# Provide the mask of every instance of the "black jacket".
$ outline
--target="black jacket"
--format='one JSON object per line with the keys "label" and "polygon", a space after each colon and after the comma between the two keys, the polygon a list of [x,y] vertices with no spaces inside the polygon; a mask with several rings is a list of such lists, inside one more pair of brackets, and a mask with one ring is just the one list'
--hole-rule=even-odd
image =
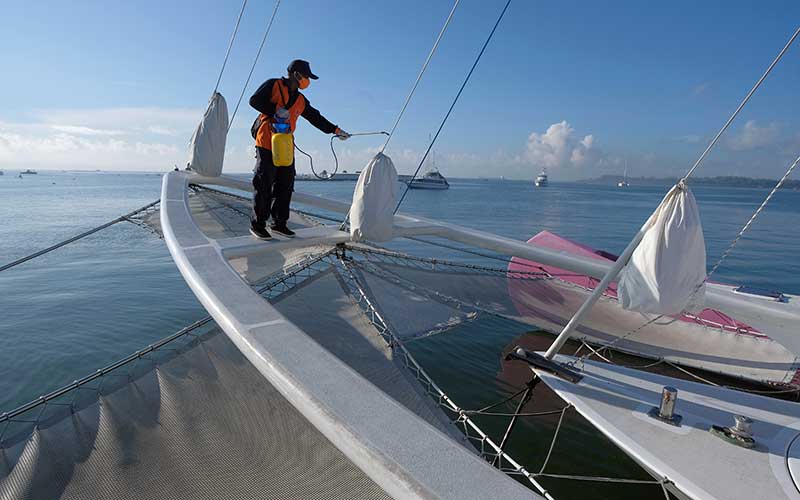
{"label": "black jacket", "polygon": [[[275,79],[270,79],[263,83],[250,98],[249,103],[256,110],[271,118],[274,114],[276,110],[276,104],[271,101],[274,86],[277,81],[283,80],[285,85],[289,88],[286,78],[279,79]],[[318,110],[312,106],[307,98],[303,96],[305,102],[305,106],[301,116],[325,134],[333,134],[338,127],[322,116]],[[289,101],[283,106],[287,109],[293,104],[301,93],[297,91],[293,93],[291,91]]]}

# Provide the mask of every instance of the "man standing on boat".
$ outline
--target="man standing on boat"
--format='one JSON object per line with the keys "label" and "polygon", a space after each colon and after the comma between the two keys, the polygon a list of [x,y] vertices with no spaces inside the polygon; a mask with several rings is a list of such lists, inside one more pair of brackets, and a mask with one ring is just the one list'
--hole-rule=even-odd
{"label": "man standing on boat", "polygon": [[266,221],[272,216],[271,230],[290,237],[296,234],[287,226],[296,171],[293,156],[290,165],[277,167],[273,161],[272,144],[273,123],[282,120],[288,123],[290,134],[295,131],[297,119],[301,116],[325,134],[335,134],[342,139],[350,138],[348,134],[322,116],[298,90],[308,88],[311,79],[319,79],[312,73],[309,62],[302,60],[294,60],[288,65],[286,77],[270,79],[263,83],[249,100],[250,105],[260,113],[251,130],[252,134],[256,141],[256,162],[253,179],[254,193],[250,233],[260,239],[270,239],[271,235],[266,228]]}

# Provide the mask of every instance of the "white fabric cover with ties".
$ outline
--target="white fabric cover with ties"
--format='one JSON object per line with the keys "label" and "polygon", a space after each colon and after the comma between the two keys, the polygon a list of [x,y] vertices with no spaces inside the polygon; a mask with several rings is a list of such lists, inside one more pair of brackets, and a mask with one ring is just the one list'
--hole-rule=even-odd
{"label": "white fabric cover with ties", "polygon": [[670,190],[644,226],[645,235],[620,274],[618,289],[619,301],[625,309],[647,313],[670,315],[678,314],[685,310],[694,311],[700,309],[704,300],[706,272],[706,252],[702,227],[698,208],[695,199],[687,185],[681,181]]}
{"label": "white fabric cover with ties", "polygon": [[397,173],[391,158],[378,152],[361,172],[355,187],[350,212],[350,232],[352,241],[365,241],[382,242],[392,239],[393,233],[393,214],[396,203]]}
{"label": "white fabric cover with ties", "polygon": [[198,174],[209,177],[218,177],[222,172],[227,134],[229,125],[227,105],[223,96],[217,92],[212,96],[203,118],[196,129],[190,141],[188,167]]}

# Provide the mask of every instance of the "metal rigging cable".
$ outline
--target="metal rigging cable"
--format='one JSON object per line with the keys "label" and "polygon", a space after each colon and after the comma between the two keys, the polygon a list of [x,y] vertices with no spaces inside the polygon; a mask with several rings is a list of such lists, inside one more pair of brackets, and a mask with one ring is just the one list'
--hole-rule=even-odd
{"label": "metal rigging cable", "polygon": [[512,0],[507,1],[472,66],[442,121],[420,162],[411,180],[406,185],[406,187],[394,211],[396,214],[406,196],[411,184],[415,179],[453,110],[461,95],[472,75],[487,47],[493,37]]}
{"label": "metal rigging cable", "polygon": [[41,250],[1,266],[0,267],[0,272],[4,271],[11,268],[64,246],[68,244],[79,240],[97,232],[120,222],[127,221],[135,215],[149,209],[154,206],[160,203],[160,199],[143,206],[143,207],[128,213],[108,222],[79,234]]}
{"label": "metal rigging cable", "polygon": [[438,46],[459,4],[460,0],[456,0],[446,20],[419,73],[392,127],[384,144],[380,150],[381,154],[385,150],[403,115],[410,101]]}
{"label": "metal rigging cable", "polygon": [[216,94],[228,60],[235,39],[238,32],[239,27],[241,19],[247,3],[247,0],[243,0],[243,3],[236,22],[235,27],[230,40],[215,86],[212,95]]}
{"label": "metal rigging cable", "polygon": [[800,161],[800,156],[798,156],[763,201],[743,227],[709,272],[706,277],[706,281],[713,275],[728,256],[758,216],[764,209],[774,195],[780,188],[788,178]]}
{"label": "metal rigging cable", "polygon": [[281,2],[281,0],[277,0],[266,29],[247,77],[229,122],[228,131],[232,126],[233,122],[248,85],[258,61],[261,53],[269,34]]}
{"label": "metal rigging cable", "polygon": [[789,48],[800,33],[800,28],[799,26],[780,52],[772,62],[764,73],[749,92],[728,120],[713,139],[688,172],[684,176],[680,182],[685,182],[692,174],[704,159],[717,142],[722,135],[744,107]]}

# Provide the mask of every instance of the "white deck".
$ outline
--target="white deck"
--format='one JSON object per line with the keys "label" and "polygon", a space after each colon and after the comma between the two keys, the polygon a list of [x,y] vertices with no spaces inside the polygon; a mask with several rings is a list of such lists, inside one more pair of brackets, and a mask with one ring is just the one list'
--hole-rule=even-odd
{"label": "white deck", "polygon": [[[800,434],[800,404],[763,397],[596,362],[587,361],[583,371],[584,379],[576,385],[537,369],[536,374],[597,428],[657,478],[668,478],[684,494],[693,499],[745,500],[760,499],[800,499],[800,494],[789,472],[789,457],[797,461],[799,451],[788,448]],[[748,449],[731,444],[709,432],[710,425],[731,426],[737,414],[753,418],[753,434],[758,444],[755,449]],[[661,391],[665,385],[679,389],[676,413],[684,417],[679,428],[648,417],[647,412],[659,403]],[[566,362],[575,358],[559,355],[556,360]]]}
{"label": "white deck", "polygon": [[[228,263],[228,258],[276,248],[298,247],[322,243],[332,244],[348,236],[334,228],[315,228],[301,231],[293,240],[280,239],[264,242],[241,238],[214,241],[207,238],[195,224],[187,204],[187,182],[201,183],[205,180],[184,172],[172,172],[165,175],[162,189],[161,220],[165,241],[182,275],[200,301],[238,348],[270,383],[342,452],[393,498],[450,498],[457,499],[514,498],[540,498],[534,493],[499,471],[385,394],[287,320],[247,285]],[[399,226],[410,234],[426,234],[431,228],[426,222],[406,219]],[[316,204],[337,211],[348,206],[323,199]],[[225,184],[224,177],[209,183]],[[295,201],[305,198],[296,194]]]}

